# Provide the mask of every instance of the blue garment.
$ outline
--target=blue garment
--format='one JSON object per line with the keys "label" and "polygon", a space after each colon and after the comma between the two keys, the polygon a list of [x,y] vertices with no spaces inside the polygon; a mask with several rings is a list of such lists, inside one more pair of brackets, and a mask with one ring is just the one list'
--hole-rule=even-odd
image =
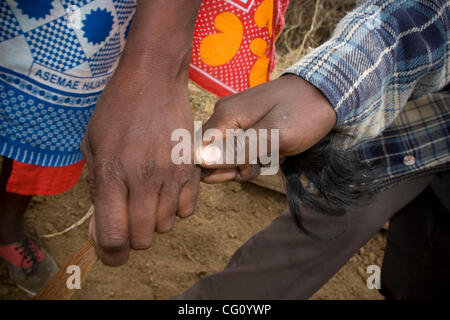
{"label": "blue garment", "polygon": [[362,5],[351,12],[339,23],[331,39],[313,51],[284,72],[299,75],[320,90],[329,100],[337,114],[337,127],[352,136],[336,134],[331,138],[336,148],[354,149],[361,161],[368,163],[381,159],[385,160],[385,171],[379,177],[380,189],[394,185],[401,181],[428,172],[450,168],[450,92],[440,92],[450,81],[449,51],[450,47],[450,0],[365,0]]}
{"label": "blue garment", "polygon": [[114,71],[126,41],[128,30],[136,5],[136,0],[0,0],[0,155],[22,162],[45,166],[62,166],[69,165],[81,160],[80,143],[94,109],[98,97]]}

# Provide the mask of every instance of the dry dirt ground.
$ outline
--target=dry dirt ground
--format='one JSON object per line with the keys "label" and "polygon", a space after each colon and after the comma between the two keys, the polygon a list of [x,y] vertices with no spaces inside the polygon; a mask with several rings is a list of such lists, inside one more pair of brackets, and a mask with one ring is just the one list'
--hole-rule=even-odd
{"label": "dry dirt ground", "polygon": [[[151,250],[132,252],[129,262],[122,267],[112,268],[97,264],[83,283],[82,288],[73,295],[73,299],[167,299],[181,293],[202,277],[223,269],[235,250],[254,234],[262,229],[288,207],[284,195],[247,183],[242,184],[231,182],[219,185],[201,185],[197,208],[194,216],[178,221],[173,231],[163,235],[157,235]],[[87,223],[61,236],[50,239],[38,238],[39,235],[56,232],[64,229],[80,219],[90,207],[86,169],[78,184],[65,194],[49,197],[34,197],[26,216],[26,227],[29,233],[37,238],[42,246],[46,248],[61,266],[88,239]],[[281,56],[278,71],[307,52],[309,47],[315,47],[328,37],[334,25],[353,5],[353,0],[332,1],[324,0],[292,0],[287,15],[287,25],[278,45]],[[383,299],[379,292],[366,288],[366,266],[373,264],[382,264],[386,239],[384,232],[379,232],[349,260],[347,264],[314,295],[312,299]],[[192,84],[190,90],[194,116],[204,122],[212,112],[215,98]],[[5,268],[0,262],[0,299],[28,299],[9,279]]]}

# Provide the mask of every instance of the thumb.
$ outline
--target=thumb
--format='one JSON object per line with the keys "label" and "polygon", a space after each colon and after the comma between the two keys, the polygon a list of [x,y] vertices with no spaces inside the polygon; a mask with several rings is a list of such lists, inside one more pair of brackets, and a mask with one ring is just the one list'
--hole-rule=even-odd
{"label": "thumb", "polygon": [[[246,170],[242,171],[243,167],[249,168],[254,166],[258,167],[261,165],[262,167],[273,166],[277,167],[279,163],[279,129],[274,129],[260,128],[256,127],[245,130],[241,129],[226,129],[225,137],[220,130],[216,129],[209,129],[205,132],[204,137],[203,144],[196,149],[195,154],[197,163],[203,168],[208,169],[222,169],[239,168],[239,172],[243,174]],[[256,172],[252,169],[251,172]],[[264,172],[269,172],[265,169]],[[247,177],[247,174],[242,175]]]}
{"label": "thumb", "polygon": [[196,161],[201,167],[211,169],[218,169],[235,168],[247,164],[258,164],[258,137],[255,129],[244,130],[240,128],[235,129],[229,128],[222,130],[214,128],[209,128],[203,134],[202,144],[195,150]]}
{"label": "thumb", "polygon": [[239,124],[235,117],[236,113],[232,114],[228,111],[231,110],[228,103],[221,103],[220,99],[215,108],[214,112],[204,125],[201,127],[201,131],[202,140],[200,145],[196,148],[195,153],[196,163],[198,163],[201,167],[214,169],[221,168],[231,168],[235,167],[235,161],[227,161],[227,151],[228,153],[228,157],[235,151],[235,147],[232,144],[226,145],[227,137],[230,133],[239,128]]}
{"label": "thumb", "polygon": [[203,168],[218,169],[235,168],[245,164],[254,165],[258,164],[258,148],[259,142],[258,133],[253,127],[264,119],[272,108],[270,103],[261,100],[265,97],[264,92],[258,92],[262,89],[256,87],[244,92],[224,98],[218,101],[215,106],[214,112],[203,127],[202,139],[202,143],[195,151],[196,162]]}

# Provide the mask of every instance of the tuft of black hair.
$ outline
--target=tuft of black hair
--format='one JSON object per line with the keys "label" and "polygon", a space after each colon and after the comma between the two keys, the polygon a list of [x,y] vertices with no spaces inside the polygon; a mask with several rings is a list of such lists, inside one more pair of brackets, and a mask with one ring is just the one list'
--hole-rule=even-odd
{"label": "tuft of black hair", "polygon": [[373,195],[371,191],[375,179],[380,168],[380,163],[369,165],[358,160],[355,149],[337,150],[332,147],[331,136],[337,132],[332,132],[318,143],[301,154],[287,157],[280,167],[285,179],[289,209],[294,216],[298,227],[304,232],[316,238],[326,240],[320,235],[309,232],[302,222],[301,204],[323,214],[334,216],[343,216],[349,208],[362,207],[368,204]]}

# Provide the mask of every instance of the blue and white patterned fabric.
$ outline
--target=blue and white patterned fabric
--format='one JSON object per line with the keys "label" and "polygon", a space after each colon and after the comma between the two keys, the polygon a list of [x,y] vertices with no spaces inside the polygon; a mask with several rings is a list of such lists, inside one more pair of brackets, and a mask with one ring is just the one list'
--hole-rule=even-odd
{"label": "blue and white patterned fabric", "polygon": [[336,148],[355,148],[360,160],[369,163],[380,159],[385,160],[385,170],[378,180],[383,187],[391,186],[402,180],[427,172],[450,168],[450,92],[441,92],[450,80],[450,0],[364,0],[360,6],[346,16],[338,25],[331,39],[284,72],[297,74],[318,88],[329,100],[337,113],[337,126],[352,136],[337,134],[332,138]]}
{"label": "blue and white patterned fabric", "polygon": [[136,0],[0,0],[0,155],[22,162],[45,166],[62,166],[69,165],[81,160],[80,143],[96,103],[98,97],[115,69],[124,46],[136,5]]}

